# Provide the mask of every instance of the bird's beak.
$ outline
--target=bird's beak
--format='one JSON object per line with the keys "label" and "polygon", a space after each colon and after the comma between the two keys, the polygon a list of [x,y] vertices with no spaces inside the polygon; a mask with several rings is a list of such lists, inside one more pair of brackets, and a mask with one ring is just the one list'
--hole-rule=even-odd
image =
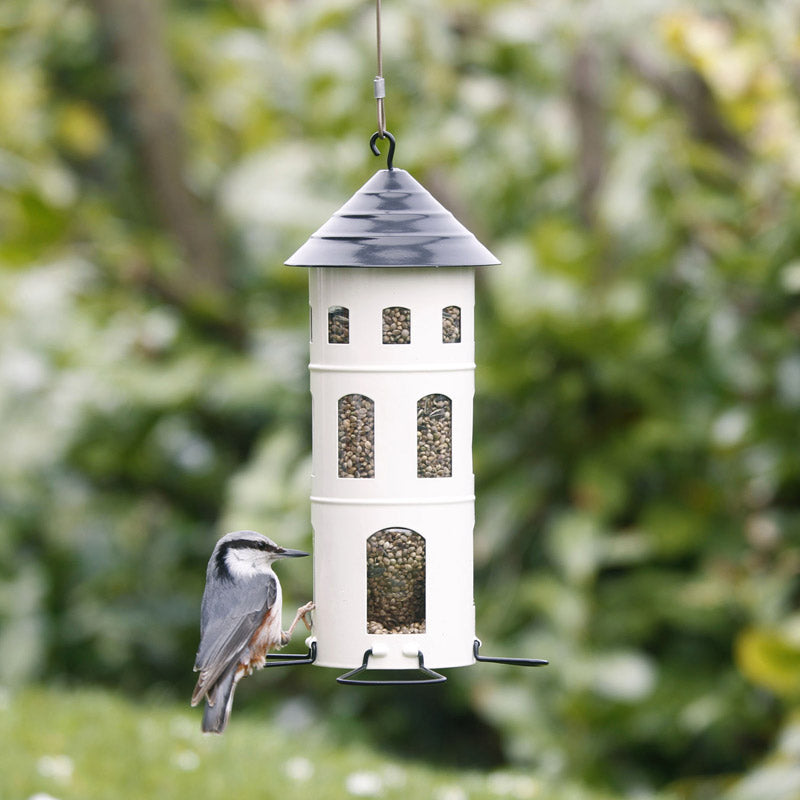
{"label": "bird's beak", "polygon": [[303,551],[283,548],[279,551],[276,554],[278,558],[283,558],[288,557],[293,558],[300,557],[304,557],[309,555],[309,553]]}

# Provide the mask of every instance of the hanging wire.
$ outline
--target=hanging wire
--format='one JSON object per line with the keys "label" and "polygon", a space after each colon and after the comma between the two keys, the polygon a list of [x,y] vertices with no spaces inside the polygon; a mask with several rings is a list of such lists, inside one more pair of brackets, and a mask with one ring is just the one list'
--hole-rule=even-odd
{"label": "hanging wire", "polygon": [[378,129],[372,136],[370,140],[370,147],[375,156],[380,156],[380,151],[377,146],[377,139],[389,139],[389,148],[387,158],[387,168],[392,171],[394,154],[396,144],[394,136],[386,129],[386,121],[384,101],[386,93],[383,72],[382,37],[381,28],[381,0],[376,0],[377,61],[378,73],[374,80],[374,94],[377,104]]}
{"label": "hanging wire", "polygon": [[377,75],[374,80],[374,94],[377,104],[378,133],[380,138],[385,138],[386,132],[386,123],[384,99],[385,97],[385,83],[383,75],[382,39],[381,26],[381,0],[376,0],[376,28],[377,50]]}

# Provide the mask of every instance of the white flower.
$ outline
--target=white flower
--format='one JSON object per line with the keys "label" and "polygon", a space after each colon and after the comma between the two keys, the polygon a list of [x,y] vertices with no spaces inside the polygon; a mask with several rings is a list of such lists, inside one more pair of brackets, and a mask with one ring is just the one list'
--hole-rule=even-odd
{"label": "white flower", "polygon": [[383,787],[383,782],[381,778],[377,773],[371,772],[356,772],[348,775],[345,785],[349,794],[361,797],[367,797],[379,795]]}
{"label": "white flower", "polygon": [[74,765],[72,759],[66,755],[47,755],[39,758],[37,762],[37,772],[43,777],[50,778],[64,782],[69,781],[72,777],[74,769]]}
{"label": "white flower", "polygon": [[285,764],[285,773],[290,779],[299,782],[305,782],[311,779],[314,774],[314,764],[307,758],[298,756],[291,759]]}
{"label": "white flower", "polygon": [[196,770],[200,765],[200,758],[197,753],[191,750],[183,750],[176,754],[175,755],[172,760],[173,765],[179,769],[187,772]]}
{"label": "white flower", "polygon": [[540,784],[533,778],[527,775],[502,772],[491,773],[487,781],[489,790],[495,795],[515,798],[519,800],[533,800],[540,796]]}
{"label": "white flower", "polygon": [[435,794],[435,800],[468,800],[468,795],[464,789],[456,785],[447,785],[439,788]]}

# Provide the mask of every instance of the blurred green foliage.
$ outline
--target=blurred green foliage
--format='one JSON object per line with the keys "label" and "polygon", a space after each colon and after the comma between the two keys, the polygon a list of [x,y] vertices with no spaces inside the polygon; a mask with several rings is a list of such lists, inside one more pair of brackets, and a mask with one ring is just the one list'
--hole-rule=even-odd
{"label": "blurred green foliage", "polygon": [[[397,164],[409,170],[501,257],[504,266],[479,272],[475,468],[477,484],[476,587],[478,630],[488,651],[549,657],[553,666],[535,673],[489,666],[455,671],[443,693],[340,693],[325,670],[257,678],[243,703],[276,686],[301,690],[398,745],[415,743],[431,757],[506,759],[554,782],[565,778],[637,798],[667,787],[677,798],[788,799],[799,791],[800,594],[800,222],[800,51],[796,2],[634,3],[410,0],[383,4],[388,126],[398,138]],[[141,0],[4,0],[0,15],[0,679],[5,685],[64,677],[138,690],[156,685],[189,692],[205,561],[217,535],[240,526],[260,530],[289,546],[308,546],[309,403],[306,371],[307,277],[282,261],[380,166],[365,144],[374,127],[374,4],[352,0],[145,3]],[[281,575],[287,602],[307,600],[311,568],[294,564]]]}

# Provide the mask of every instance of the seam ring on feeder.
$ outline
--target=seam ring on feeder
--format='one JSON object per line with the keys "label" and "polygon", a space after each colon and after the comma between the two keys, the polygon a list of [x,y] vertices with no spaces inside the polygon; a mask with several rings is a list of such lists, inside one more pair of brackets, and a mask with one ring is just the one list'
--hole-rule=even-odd
{"label": "seam ring on feeder", "polygon": [[347,364],[335,365],[312,362],[307,366],[311,372],[372,373],[412,373],[417,372],[421,373],[475,371],[475,363],[439,364],[413,364],[409,365],[401,364],[389,365],[369,364],[363,365]]}
{"label": "seam ring on feeder", "polygon": [[[449,497],[440,495],[432,497],[398,498],[351,498],[331,497],[312,495],[309,500],[313,503],[328,505],[342,505],[346,506],[357,505],[382,506],[407,506],[430,505],[451,505],[471,503],[475,501],[475,495],[466,495]],[[349,478],[341,480],[354,480]]]}

